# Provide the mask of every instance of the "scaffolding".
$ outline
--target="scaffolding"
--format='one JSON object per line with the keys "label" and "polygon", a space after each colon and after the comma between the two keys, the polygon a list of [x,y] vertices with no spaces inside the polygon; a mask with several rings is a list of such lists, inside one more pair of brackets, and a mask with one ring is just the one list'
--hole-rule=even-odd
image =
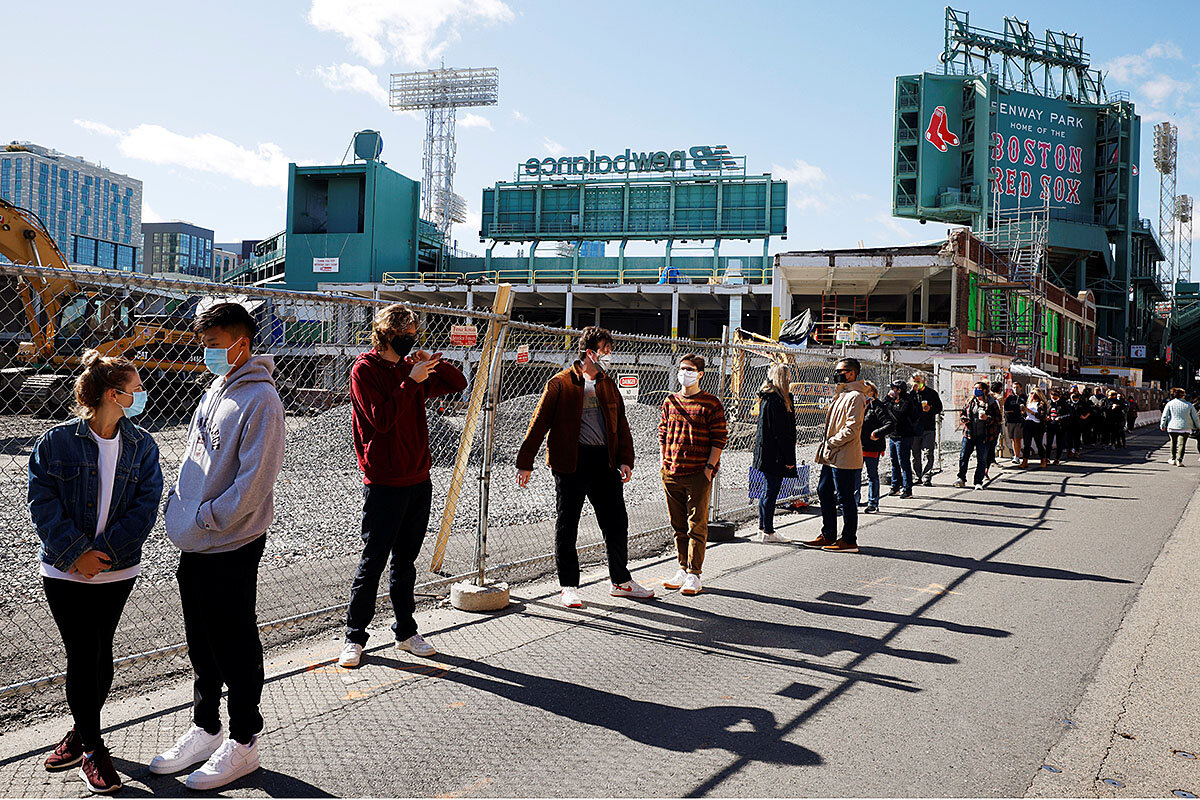
{"label": "scaffolding", "polygon": [[817,339],[823,344],[833,344],[836,340],[836,330],[849,330],[855,322],[868,322],[869,295],[863,294],[846,295],[833,292],[823,292],[821,298],[821,312],[817,328]]}
{"label": "scaffolding", "polygon": [[979,265],[983,272],[980,286],[984,294],[982,336],[1000,342],[1005,353],[1013,356],[1015,362],[1037,366],[1045,336],[1044,311],[1046,300],[1046,267],[1048,254],[1049,202],[1043,206],[1005,211],[994,209],[980,238],[984,244],[984,253]]}

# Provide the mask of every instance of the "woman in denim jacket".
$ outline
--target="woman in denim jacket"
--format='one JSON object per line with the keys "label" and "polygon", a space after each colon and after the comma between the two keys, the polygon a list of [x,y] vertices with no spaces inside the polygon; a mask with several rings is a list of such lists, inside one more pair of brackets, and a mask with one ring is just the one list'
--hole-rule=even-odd
{"label": "woman in denim jacket", "polygon": [[29,465],[28,502],[32,520],[41,541],[40,566],[45,594],[66,649],[66,693],[74,725],[44,763],[48,771],[64,770],[82,762],[79,773],[93,792],[109,793],[122,784],[100,735],[100,712],[114,677],[112,648],[115,629],[141,567],[141,550],[157,517],[163,484],[157,445],[149,434],[129,420],[145,408],[146,394],[133,362],[88,351],[83,358],[84,370],[75,383],[78,418],[52,428],[40,437],[31,455]]}

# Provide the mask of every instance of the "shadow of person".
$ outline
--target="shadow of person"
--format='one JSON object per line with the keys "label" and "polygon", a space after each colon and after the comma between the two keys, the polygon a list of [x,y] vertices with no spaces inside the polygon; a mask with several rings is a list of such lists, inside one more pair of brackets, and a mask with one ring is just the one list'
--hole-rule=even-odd
{"label": "shadow of person", "polygon": [[551,678],[515,671],[481,662],[440,655],[437,660],[452,667],[443,679],[584,724],[605,728],[641,744],[673,752],[692,753],[707,749],[720,749],[747,760],[794,766],[818,765],[824,761],[816,752],[784,739],[773,713],[767,709],[749,706],[713,706],[695,709],[644,700]]}
{"label": "shadow of person", "polygon": [[[114,758],[114,763],[122,773],[134,779],[136,783],[126,782],[120,793],[122,797],[133,796],[178,797],[220,797],[225,791],[252,790],[255,794],[262,793],[269,797],[330,798],[337,796],[306,781],[271,769],[261,768],[222,787],[207,791],[198,791],[187,788],[185,783],[189,770],[167,776],[151,774],[146,766],[129,763],[121,764]],[[127,772],[122,766],[131,767]]]}

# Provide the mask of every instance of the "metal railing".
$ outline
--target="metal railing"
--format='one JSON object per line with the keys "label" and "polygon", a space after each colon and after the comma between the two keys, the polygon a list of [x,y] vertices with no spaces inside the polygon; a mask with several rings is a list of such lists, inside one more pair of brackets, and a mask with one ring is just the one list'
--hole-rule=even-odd
{"label": "metal railing", "polygon": [[[186,452],[189,419],[208,381],[190,324],[200,299],[226,299],[246,303],[260,324],[256,351],[275,354],[275,380],[285,407],[287,436],[284,466],[275,487],[275,514],[259,576],[258,614],[266,648],[340,624],[360,553],[361,477],[351,442],[350,369],[368,344],[371,317],[386,303],[364,298],[172,280],[134,274],[61,271],[3,264],[0,268],[0,324],[9,338],[25,344],[4,349],[0,397],[0,518],[6,576],[0,607],[8,623],[0,637],[2,716],[19,716],[58,701],[43,691],[63,680],[64,653],[38,578],[38,538],[25,503],[28,458],[40,435],[69,415],[70,389],[85,348],[107,346],[134,359],[152,402],[137,421],[156,439],[166,487],[173,485]],[[554,480],[540,459],[526,490],[515,486],[515,457],[546,380],[577,357],[579,331],[513,322],[501,312],[409,304],[420,316],[421,348],[442,352],[469,379],[465,391],[427,404],[434,501],[428,533],[418,563],[418,592],[434,592],[464,578],[523,580],[546,573],[554,557]],[[701,387],[721,397],[728,414],[730,435],[714,497],[716,512],[732,520],[752,517],[760,481],[752,467],[760,387],[771,362],[788,363],[797,387],[798,462],[802,475],[788,493],[804,497],[816,488],[810,466],[821,431],[836,351],[799,350],[768,343],[719,342],[614,334],[614,373],[633,385],[624,403],[636,450],[635,476],[625,489],[633,551],[647,554],[667,545],[668,522],[657,470],[659,407],[674,385],[677,362],[684,353],[699,353],[708,363]],[[179,553],[165,537],[161,514],[143,550],[142,569],[116,634],[117,687],[129,687],[186,669],[183,623],[174,575]],[[42,297],[73,311],[53,321],[69,320],[35,348],[25,324],[31,309],[19,290],[25,285],[43,287]],[[603,540],[589,507],[581,523],[579,550],[596,558]],[[864,375],[883,387],[909,370],[886,362],[864,362]],[[478,336],[461,339],[463,324],[474,325]]]}

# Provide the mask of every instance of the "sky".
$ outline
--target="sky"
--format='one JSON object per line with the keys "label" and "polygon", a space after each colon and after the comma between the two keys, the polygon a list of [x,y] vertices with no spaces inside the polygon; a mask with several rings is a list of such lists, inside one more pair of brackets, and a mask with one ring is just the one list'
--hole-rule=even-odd
{"label": "sky", "polygon": [[[215,230],[217,242],[264,238],[284,228],[287,164],[340,164],[355,130],[381,130],[385,163],[419,181],[425,120],[416,113],[394,113],[387,106],[388,75],[438,66],[496,66],[500,74],[499,105],[458,112],[456,192],[468,200],[468,221],[453,233],[461,248],[482,254],[477,235],[482,188],[513,178],[518,163],[536,157],[723,144],[747,158],[747,170],[789,180],[789,236],[772,242],[772,251],[903,244],[941,238],[945,228],[892,218],[890,210],[894,77],[935,69],[943,41],[944,5],[936,2],[707,2],[527,0],[326,0],[183,3],[62,0],[53,4],[53,36],[7,36],[7,63],[28,66],[9,74],[0,139],[30,141],[91,160],[144,181],[143,220],[182,219]],[[1141,214],[1158,222],[1158,174],[1152,170],[1151,126],[1168,118],[1180,128],[1178,192],[1200,195],[1200,3],[1187,0],[1146,5],[1100,1],[959,2],[974,25],[1000,31],[1005,14],[1028,20],[1040,39],[1047,28],[1079,33],[1110,90],[1127,89],[1143,120]],[[728,243],[722,254],[761,252],[761,248]],[[661,252],[661,245],[630,245],[627,254]]]}

